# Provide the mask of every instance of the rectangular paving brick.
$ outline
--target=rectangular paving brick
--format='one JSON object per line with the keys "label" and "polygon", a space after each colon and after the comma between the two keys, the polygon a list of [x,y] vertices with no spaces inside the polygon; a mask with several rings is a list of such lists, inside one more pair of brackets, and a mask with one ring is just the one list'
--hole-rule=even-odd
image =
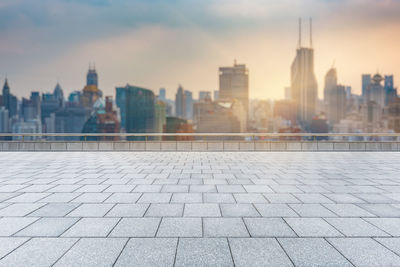
{"label": "rectangular paving brick", "polygon": [[290,260],[285,253],[276,240],[271,238],[230,238],[229,241],[232,254],[235,264],[235,266],[265,266],[266,264],[269,266],[293,266]]}
{"label": "rectangular paving brick", "polygon": [[400,257],[380,244],[374,240],[369,238],[350,238],[346,239],[340,238],[329,238],[328,241],[341,253],[353,264],[356,266],[396,266],[400,265]]}
{"label": "rectangular paving brick", "polygon": [[344,257],[332,246],[326,241],[322,238],[279,238],[278,240],[287,254],[296,266],[352,266],[352,264]]}
{"label": "rectangular paving brick", "polygon": [[157,237],[202,237],[202,231],[203,233],[202,224],[202,218],[163,218],[157,233]]}
{"label": "rectangular paving brick", "polygon": [[207,237],[248,237],[249,234],[242,219],[240,218],[203,218],[204,236]]}
{"label": "rectangular paving brick", "polygon": [[297,234],[298,236],[303,237],[338,237],[343,235],[333,227],[321,218],[285,218],[285,220],[289,225]]}
{"label": "rectangular paving brick", "polygon": [[155,239],[143,238],[131,238],[128,242],[117,261],[115,266],[173,266],[174,262],[177,244],[177,238],[159,238]]}
{"label": "rectangular paving brick", "polygon": [[160,223],[161,218],[123,218],[115,227],[110,234],[110,237],[153,237],[155,236]]}
{"label": "rectangular paving brick", "polygon": [[66,237],[105,237],[108,235],[118,222],[120,220],[117,218],[82,218],[70,228],[61,236]]}
{"label": "rectangular paving brick", "polygon": [[227,240],[224,238],[209,238],[203,239],[193,238],[183,238],[179,240],[179,244],[177,250],[175,266],[233,266],[233,262]]}
{"label": "rectangular paving brick", "polygon": [[116,261],[122,250],[127,242],[127,239],[123,238],[82,238],[61,258],[57,262],[54,266],[77,266],[75,267],[84,266],[112,266]]}
{"label": "rectangular paving brick", "polygon": [[0,260],[0,265],[7,266],[50,266],[56,262],[61,256],[73,246],[77,239],[73,238],[35,238],[30,240]]}

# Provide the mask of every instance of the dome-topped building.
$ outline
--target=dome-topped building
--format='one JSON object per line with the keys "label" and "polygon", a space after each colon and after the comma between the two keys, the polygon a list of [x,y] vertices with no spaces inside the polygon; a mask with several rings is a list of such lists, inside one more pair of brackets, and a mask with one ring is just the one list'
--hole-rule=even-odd
{"label": "dome-topped building", "polygon": [[383,79],[383,78],[382,74],[377,73],[372,77],[370,85],[368,87],[368,100],[374,102],[380,106],[382,109],[385,105],[385,95],[384,88],[381,83]]}
{"label": "dome-topped building", "polygon": [[372,80],[372,82],[376,84],[380,84],[382,82],[383,78],[381,74],[377,73],[376,73],[371,80]]}
{"label": "dome-topped building", "polygon": [[83,106],[91,108],[96,101],[100,98],[102,97],[102,92],[98,87],[98,75],[96,70],[93,66],[93,69],[90,65],[89,68],[86,79],[87,82],[85,87],[83,89],[83,94],[81,98],[81,102]]}

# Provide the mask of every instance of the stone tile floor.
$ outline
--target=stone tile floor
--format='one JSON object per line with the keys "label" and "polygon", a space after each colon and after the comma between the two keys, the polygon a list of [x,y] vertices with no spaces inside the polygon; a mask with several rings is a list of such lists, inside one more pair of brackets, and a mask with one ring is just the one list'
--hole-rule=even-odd
{"label": "stone tile floor", "polygon": [[400,154],[388,152],[310,152],[306,153],[288,152],[138,152],[1,152],[0,157],[0,266],[203,266],[317,266],[400,266]]}

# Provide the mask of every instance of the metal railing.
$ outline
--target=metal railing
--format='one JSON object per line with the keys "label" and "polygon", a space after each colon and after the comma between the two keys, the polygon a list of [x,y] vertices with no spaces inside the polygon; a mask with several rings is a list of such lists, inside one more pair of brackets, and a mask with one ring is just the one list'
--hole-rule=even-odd
{"label": "metal railing", "polygon": [[[21,140],[25,140],[34,138],[37,140],[46,140],[46,138],[57,138],[61,137],[68,138],[80,138],[82,142],[88,140],[93,137],[104,137],[102,138],[119,137],[121,141],[124,138],[133,138],[142,137],[145,141],[150,140],[155,140],[156,137],[160,138],[171,137],[179,138],[182,137],[187,137],[197,138],[191,140],[207,140],[208,137],[228,138],[241,138],[244,140],[264,140],[281,138],[279,140],[295,140],[299,141],[304,140],[345,140],[346,136],[348,139],[355,138],[369,140],[376,140],[388,138],[393,141],[399,139],[400,133],[0,133],[0,137],[4,140],[4,138],[9,138]],[[114,141],[109,139],[108,141]]]}

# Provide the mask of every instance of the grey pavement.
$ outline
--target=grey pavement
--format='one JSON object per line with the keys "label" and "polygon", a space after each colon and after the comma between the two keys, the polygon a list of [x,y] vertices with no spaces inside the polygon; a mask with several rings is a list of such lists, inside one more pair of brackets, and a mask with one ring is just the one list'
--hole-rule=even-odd
{"label": "grey pavement", "polygon": [[394,152],[155,152],[3,152],[0,155],[0,266],[294,266],[400,266],[400,154]]}

